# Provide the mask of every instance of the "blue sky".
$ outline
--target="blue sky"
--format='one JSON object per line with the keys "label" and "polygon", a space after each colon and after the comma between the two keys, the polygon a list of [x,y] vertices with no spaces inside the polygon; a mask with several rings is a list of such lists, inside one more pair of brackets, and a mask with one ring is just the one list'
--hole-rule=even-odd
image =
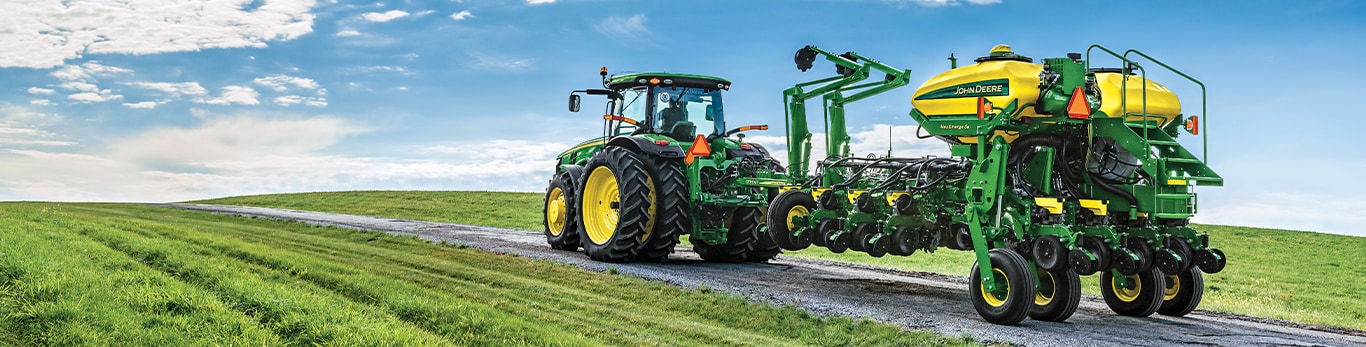
{"label": "blue sky", "polygon": [[[1225,188],[1200,188],[1201,222],[1366,235],[1366,186],[1359,183],[1366,159],[1359,149],[1366,121],[1351,106],[1365,94],[1366,4],[1352,1],[1252,2],[1248,1],[1056,2],[1032,1],[577,1],[290,1],[274,0],[102,1],[19,0],[0,3],[0,190],[0,200],[115,201],[169,201],[260,193],[370,189],[542,191],[556,152],[599,132],[601,122],[594,112],[568,113],[564,108],[567,91],[597,86],[597,68],[605,65],[614,72],[662,70],[723,76],[735,82],[726,102],[729,125],[774,124],[774,128],[749,139],[782,149],[782,88],[828,75],[828,65],[803,74],[790,63],[793,51],[809,43],[834,51],[853,51],[913,71],[911,85],[849,107],[855,152],[886,152],[890,125],[896,155],[945,154],[943,143],[913,140],[909,96],[926,79],[948,69],[947,55],[970,59],[1003,42],[1034,58],[1060,57],[1096,42],[1115,49],[1140,49],[1202,80],[1209,87],[1207,115],[1211,165],[1228,180]],[[1152,77],[1180,93],[1187,113],[1198,113],[1198,90],[1174,77],[1154,72]]]}

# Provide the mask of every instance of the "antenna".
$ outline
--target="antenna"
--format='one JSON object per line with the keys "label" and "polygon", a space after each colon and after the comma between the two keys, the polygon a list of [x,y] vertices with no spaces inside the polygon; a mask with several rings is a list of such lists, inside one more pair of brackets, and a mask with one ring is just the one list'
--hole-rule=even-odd
{"label": "antenna", "polygon": [[892,143],[893,145],[892,133],[893,125],[889,124],[888,123],[889,128],[889,132],[888,147],[887,157],[891,157],[892,155]]}

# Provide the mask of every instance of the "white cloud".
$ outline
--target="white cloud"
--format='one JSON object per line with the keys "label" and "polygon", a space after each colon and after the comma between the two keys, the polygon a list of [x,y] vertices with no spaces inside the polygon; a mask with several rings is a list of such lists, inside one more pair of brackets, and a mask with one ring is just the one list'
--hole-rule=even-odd
{"label": "white cloud", "polygon": [[404,17],[409,15],[409,13],[401,10],[391,10],[383,13],[377,12],[370,12],[362,14],[362,18],[368,21],[375,22],[387,22],[395,19]]}
{"label": "white cloud", "polygon": [[215,105],[229,105],[233,104],[252,105],[260,104],[257,98],[260,94],[252,88],[247,86],[228,86],[223,88],[222,94],[216,98],[205,98],[198,102]]}
{"label": "white cloud", "polygon": [[60,85],[61,88],[68,90],[74,91],[95,92],[99,90],[98,86],[90,83],[77,81],[71,82],[66,82]]}
{"label": "white cloud", "polygon": [[431,14],[437,12],[434,10],[423,10],[425,11],[420,11],[413,14],[414,17],[423,17]]}
{"label": "white cloud", "polygon": [[477,69],[486,70],[518,71],[526,69],[532,66],[532,61],[528,59],[506,57],[502,56],[494,56],[477,53],[471,53],[471,60],[467,62],[467,66]]}
{"label": "white cloud", "polygon": [[32,99],[31,101],[30,99],[30,104],[35,105],[44,106],[48,106],[53,105],[53,101],[46,99]]}
{"label": "white cloud", "polygon": [[0,144],[7,145],[0,148],[19,146],[67,146],[74,145],[74,142],[51,139],[59,136],[44,129],[62,122],[65,117],[55,114],[40,112],[23,106],[7,105],[0,105]]}
{"label": "white cloud", "polygon": [[526,0],[526,3],[530,5],[537,5],[554,3],[557,0]]}
{"label": "white cloud", "polygon": [[474,17],[471,12],[467,10],[464,10],[459,12],[451,14],[450,18],[454,20],[459,21]]}
{"label": "white cloud", "polygon": [[108,66],[101,64],[97,61],[89,61],[79,65],[66,65],[56,69],[49,74],[60,80],[67,81],[87,81],[99,76],[107,76],[115,74],[123,74],[132,73],[132,70],[123,68]]}
{"label": "white cloud", "polygon": [[[292,40],[312,31],[314,15],[309,12],[316,3],[312,0],[272,0],[248,1],[194,0],[166,2],[100,0],[78,1],[51,0],[0,1],[0,13],[5,13],[5,20],[0,23],[0,42],[6,42],[6,54],[0,55],[0,67],[50,68],[87,54],[149,54],[203,50],[213,48],[266,47],[266,42]],[[261,5],[247,8],[253,2]]]}
{"label": "white cloud", "polygon": [[359,36],[362,34],[361,33],[355,30],[347,29],[346,30],[342,30],[337,33],[336,36],[339,37],[352,37]]}
{"label": "white cloud", "polygon": [[0,161],[6,162],[6,170],[0,171],[0,200],[27,199],[74,201],[172,201],[246,194],[361,189],[472,189],[536,191],[542,189],[555,155],[568,144],[513,140],[446,143],[421,150],[422,158],[350,157],[322,153],[352,135],[367,131],[363,125],[328,117],[280,119],[253,115],[238,115],[211,119],[198,126],[153,129],[100,147],[99,152],[79,153],[38,150],[0,150]]}
{"label": "white cloud", "polygon": [[208,94],[207,90],[197,82],[134,82],[125,84],[128,85],[161,92],[173,97],[186,96],[204,96]]}
{"label": "white cloud", "polygon": [[302,103],[304,98],[302,96],[292,95],[287,95],[285,96],[281,96],[274,99],[275,103],[281,106],[291,106],[296,105]]}
{"label": "white cloud", "polygon": [[68,99],[84,103],[95,103],[104,102],[123,99],[123,95],[111,94],[113,93],[106,89],[98,92],[85,92],[68,95]]}
{"label": "white cloud", "polygon": [[601,34],[612,37],[621,37],[633,39],[642,39],[644,35],[649,34],[649,29],[644,25],[648,18],[643,14],[636,14],[629,17],[613,16],[609,16],[594,27]]}
{"label": "white cloud", "polygon": [[314,80],[306,78],[278,74],[270,76],[253,79],[254,83],[282,93],[294,87],[307,90],[317,89],[318,85]]}
{"label": "white cloud", "polygon": [[124,103],[123,105],[130,108],[141,109],[152,109],[159,105],[154,101],[142,101],[144,102],[132,103]]}
{"label": "white cloud", "polygon": [[50,95],[55,93],[55,90],[51,89],[42,88],[36,87],[31,87],[26,91],[30,94],[37,95]]}

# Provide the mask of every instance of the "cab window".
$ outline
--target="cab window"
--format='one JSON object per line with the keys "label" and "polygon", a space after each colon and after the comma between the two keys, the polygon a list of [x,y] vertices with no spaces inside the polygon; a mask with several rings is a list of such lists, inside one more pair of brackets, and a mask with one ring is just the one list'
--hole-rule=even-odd
{"label": "cab window", "polygon": [[654,88],[652,120],[655,125],[655,132],[667,135],[677,140],[684,141],[691,141],[698,135],[706,135],[719,134],[724,126],[723,121],[720,91],[706,91],[700,88],[674,87],[658,86]]}

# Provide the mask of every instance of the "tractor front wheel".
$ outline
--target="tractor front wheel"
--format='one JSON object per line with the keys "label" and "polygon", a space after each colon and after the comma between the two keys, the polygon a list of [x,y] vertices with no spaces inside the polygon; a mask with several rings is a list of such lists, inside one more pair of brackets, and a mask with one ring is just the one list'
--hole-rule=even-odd
{"label": "tractor front wheel", "polygon": [[550,182],[543,206],[543,218],[544,232],[551,247],[560,250],[575,250],[581,245],[578,207],[576,190],[572,178],[571,172],[564,172],[556,175]]}
{"label": "tractor front wheel", "polygon": [[632,151],[619,147],[607,147],[590,159],[586,170],[587,176],[579,190],[581,194],[580,207],[581,240],[586,254],[594,260],[610,262],[623,262],[631,259],[643,236],[648,232],[652,206],[649,178],[641,162]]}
{"label": "tractor front wheel", "polygon": [[1001,248],[989,251],[990,269],[996,289],[990,291],[983,285],[979,264],[973,266],[969,289],[972,303],[977,312],[987,321],[994,324],[1011,325],[1018,323],[1029,315],[1035,299],[1035,277],[1034,268],[1017,251]]}

